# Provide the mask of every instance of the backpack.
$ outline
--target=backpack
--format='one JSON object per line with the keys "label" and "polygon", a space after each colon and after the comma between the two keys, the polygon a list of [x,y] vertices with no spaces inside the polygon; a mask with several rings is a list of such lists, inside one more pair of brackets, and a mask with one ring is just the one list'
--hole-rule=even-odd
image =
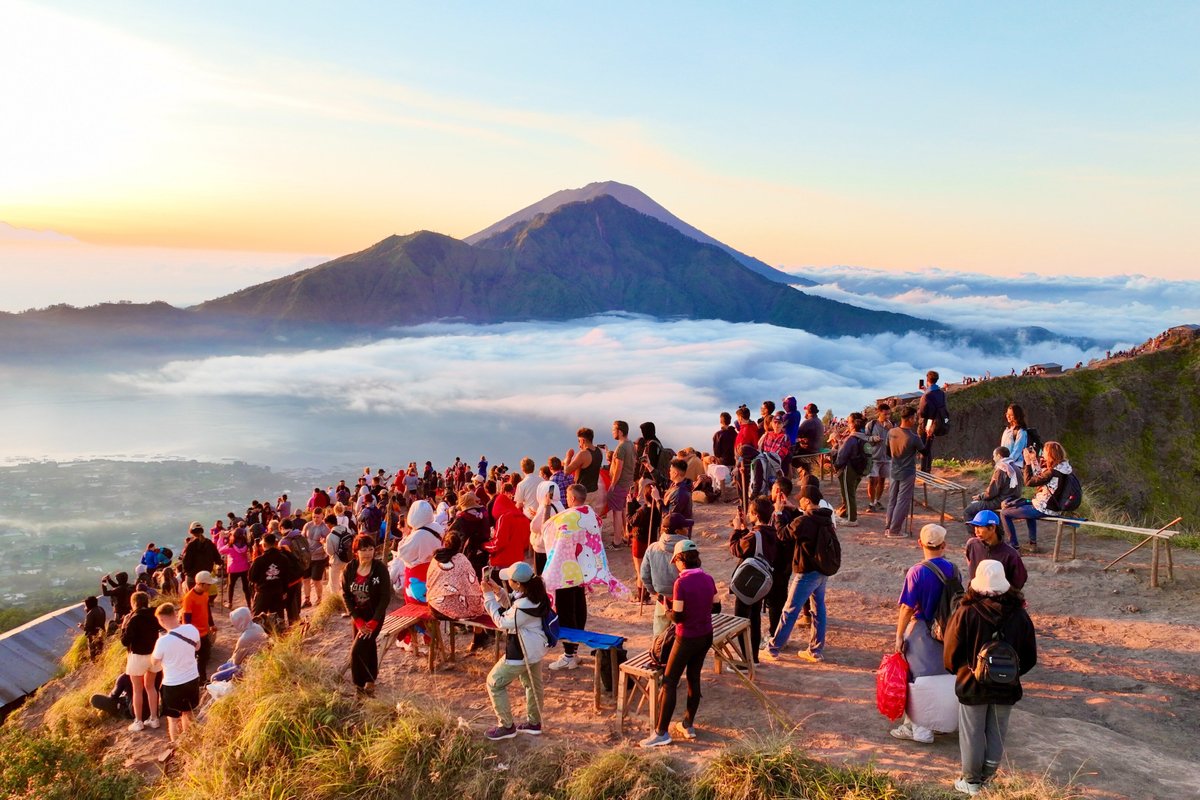
{"label": "backpack", "polygon": [[671,461],[675,458],[676,454],[674,450],[669,448],[663,447],[660,442],[659,455],[655,467],[655,472],[663,476],[668,476]]}
{"label": "backpack", "polygon": [[1061,512],[1068,512],[1077,510],[1081,503],[1083,490],[1076,473],[1072,472],[1065,475],[1060,475],[1060,483],[1052,500],[1054,506]]}
{"label": "backpack", "polygon": [[841,547],[832,520],[819,526],[812,550],[812,557],[815,562],[819,573],[826,576],[833,576],[839,571],[841,562]]}
{"label": "backpack", "polygon": [[1016,683],[1020,674],[1019,657],[1014,647],[1004,639],[999,626],[991,639],[984,643],[977,656],[973,673],[975,678],[979,683],[987,685],[1011,685]]}
{"label": "backpack", "polygon": [[350,563],[353,558],[353,534],[343,526],[338,525],[331,532],[339,537],[335,549],[335,555],[338,560],[343,563]]}
{"label": "backpack", "polygon": [[[1027,440],[1027,446],[1031,447],[1040,455],[1042,451],[1044,443],[1041,436],[1036,428],[1026,428]],[[1011,456],[1016,457],[1018,453],[1012,453]]]}
{"label": "backpack", "polygon": [[311,556],[306,537],[299,535],[290,535],[283,540],[287,546],[286,551],[298,566],[302,572],[307,572],[311,565]]}
{"label": "backpack", "polygon": [[933,639],[940,642],[944,641],[944,635],[951,618],[960,605],[964,593],[964,589],[958,569],[954,566],[951,577],[947,578],[941,570],[929,560],[921,562],[921,566],[927,569],[938,577],[942,584],[942,591],[932,619],[928,623],[929,632]]}
{"label": "backpack", "polygon": [[654,640],[649,650],[651,662],[660,668],[665,668],[676,639],[676,624],[669,624]]}
{"label": "backpack", "polygon": [[857,472],[861,475],[867,473],[870,467],[870,459],[861,440],[857,452],[849,456],[849,465]]}
{"label": "backpack", "polygon": [[756,530],[754,555],[744,559],[737,565],[730,579],[730,590],[744,605],[752,605],[759,602],[770,592],[773,585],[773,566],[762,556],[762,545],[761,532]]}

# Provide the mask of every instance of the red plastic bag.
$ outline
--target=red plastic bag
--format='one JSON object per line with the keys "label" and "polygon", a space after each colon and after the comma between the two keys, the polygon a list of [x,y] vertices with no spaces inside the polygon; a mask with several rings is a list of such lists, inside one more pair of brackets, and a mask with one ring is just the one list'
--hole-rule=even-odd
{"label": "red plastic bag", "polygon": [[908,688],[908,664],[903,654],[896,652],[884,655],[876,674],[876,701],[879,712],[888,719],[894,721],[900,718],[905,712]]}

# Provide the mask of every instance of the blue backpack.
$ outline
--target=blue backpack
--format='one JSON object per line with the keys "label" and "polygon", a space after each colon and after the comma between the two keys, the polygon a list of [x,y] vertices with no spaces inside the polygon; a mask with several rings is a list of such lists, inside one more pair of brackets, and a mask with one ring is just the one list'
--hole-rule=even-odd
{"label": "blue backpack", "polygon": [[553,608],[548,607],[547,612],[541,619],[542,629],[547,639],[548,647],[554,648],[559,641],[561,633],[559,618]]}

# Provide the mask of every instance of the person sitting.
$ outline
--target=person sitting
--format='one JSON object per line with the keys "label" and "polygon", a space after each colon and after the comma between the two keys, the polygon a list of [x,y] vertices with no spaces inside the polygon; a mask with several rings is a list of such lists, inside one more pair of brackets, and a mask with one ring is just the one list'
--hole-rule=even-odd
{"label": "person sitting", "polygon": [[1014,520],[1026,519],[1029,539],[1028,552],[1037,553],[1037,519],[1061,516],[1073,468],[1067,459],[1065,448],[1057,441],[1048,441],[1044,445],[1042,469],[1035,475],[1032,467],[1040,461],[1032,448],[1026,448],[1023,474],[1025,485],[1039,489],[1031,502],[1018,501],[1002,508],[1000,514],[1006,526],[1012,546],[1017,547],[1018,543]]}
{"label": "person sitting", "polygon": [[[392,581],[407,602],[425,603],[426,598],[426,577],[433,554],[442,544],[443,527],[434,519],[434,511],[428,501],[421,500],[409,507],[406,521],[410,531],[399,544],[392,565]],[[402,580],[398,581],[398,574],[402,570]]]}
{"label": "person sitting", "polygon": [[426,601],[439,617],[451,620],[473,619],[484,614],[485,610],[480,591],[480,582],[474,567],[461,551],[463,537],[453,529],[443,534],[441,547],[434,551],[426,576]]}
{"label": "person sitting", "polygon": [[982,510],[998,511],[1007,501],[1014,501],[1021,498],[1023,483],[1019,467],[1011,458],[1008,447],[1000,446],[993,451],[994,470],[988,485],[982,492],[974,496],[964,511],[964,520],[969,520]]}
{"label": "person sitting", "polygon": [[248,607],[242,606],[232,611],[229,616],[230,626],[239,636],[233,653],[229,660],[220,666],[211,679],[218,682],[238,679],[242,674],[242,667],[246,660],[259,651],[269,642],[269,637],[262,626],[253,621],[252,614]]}
{"label": "person sitting", "polygon": [[[142,692],[140,720],[136,715],[133,708],[135,704],[132,680],[128,674],[122,673],[116,680],[112,689],[108,694],[94,694],[90,699],[90,706],[117,718],[134,719],[134,724],[141,723],[156,728],[160,726],[157,718],[148,716],[151,712],[151,705],[147,698],[147,692]],[[154,672],[153,689],[161,687],[162,672]],[[131,724],[130,730],[143,730],[142,726],[134,729]]]}

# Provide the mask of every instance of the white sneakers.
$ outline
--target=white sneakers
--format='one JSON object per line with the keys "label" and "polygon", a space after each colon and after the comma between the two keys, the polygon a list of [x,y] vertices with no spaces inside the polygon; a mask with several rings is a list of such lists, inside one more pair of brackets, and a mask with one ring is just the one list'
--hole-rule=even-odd
{"label": "white sneakers", "polygon": [[564,654],[557,660],[549,665],[549,669],[556,671],[575,669],[579,666],[577,656]]}
{"label": "white sneakers", "polygon": [[160,725],[159,717],[150,717],[145,724],[148,727],[152,729],[159,729]]}
{"label": "white sneakers", "polygon": [[934,741],[933,733],[922,729],[916,732],[911,724],[907,721],[898,727],[890,731],[890,735],[897,739],[914,741],[919,743],[928,744],[932,744]]}
{"label": "white sneakers", "polygon": [[127,727],[130,732],[140,732],[144,730],[144,726],[143,722],[139,720],[136,720]]}
{"label": "white sneakers", "polygon": [[982,789],[982,784],[970,783],[964,778],[960,778],[954,783],[954,788],[958,791],[969,796],[974,796],[979,794]]}

